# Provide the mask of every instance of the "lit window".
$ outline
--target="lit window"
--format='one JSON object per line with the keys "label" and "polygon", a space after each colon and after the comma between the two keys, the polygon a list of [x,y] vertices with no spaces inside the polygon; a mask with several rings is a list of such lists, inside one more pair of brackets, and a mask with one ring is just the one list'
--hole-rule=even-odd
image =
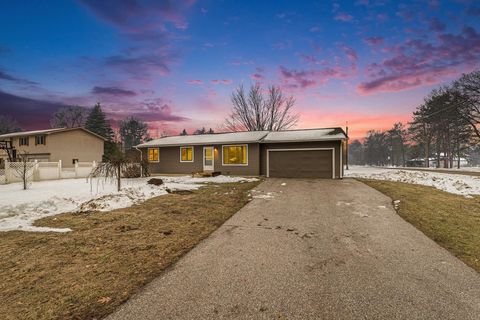
{"label": "lit window", "polygon": [[29,144],[29,137],[23,137],[19,138],[19,146],[28,146]]}
{"label": "lit window", "polygon": [[159,149],[157,148],[149,148],[148,151],[148,161],[151,162],[159,162]]}
{"label": "lit window", "polygon": [[45,136],[41,135],[42,136],[35,136],[35,144],[38,145],[43,145],[47,144],[45,142],[45,139],[46,141]]}
{"label": "lit window", "polygon": [[181,158],[181,162],[193,162],[193,147],[180,147]]}
{"label": "lit window", "polygon": [[226,165],[247,165],[248,163],[248,150],[247,145],[232,145],[230,146],[222,146],[223,160],[223,164]]}

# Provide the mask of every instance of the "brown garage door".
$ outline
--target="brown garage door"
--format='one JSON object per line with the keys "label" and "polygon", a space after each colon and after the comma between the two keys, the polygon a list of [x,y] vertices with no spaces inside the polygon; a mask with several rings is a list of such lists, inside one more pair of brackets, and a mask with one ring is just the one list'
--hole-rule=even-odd
{"label": "brown garage door", "polygon": [[332,178],[332,150],[301,150],[277,151],[269,150],[269,176],[272,177],[311,178]]}

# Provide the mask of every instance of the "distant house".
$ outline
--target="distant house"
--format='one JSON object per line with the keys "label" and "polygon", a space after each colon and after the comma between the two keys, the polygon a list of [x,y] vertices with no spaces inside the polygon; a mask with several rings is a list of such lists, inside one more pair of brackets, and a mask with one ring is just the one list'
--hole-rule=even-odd
{"label": "distant house", "polygon": [[53,129],[23,132],[18,132],[0,135],[0,162],[10,159],[6,149],[8,147],[11,157],[15,158],[20,154],[24,152],[28,152],[28,158],[32,161],[36,160],[40,162],[57,162],[61,159],[63,167],[73,167],[75,162],[81,162],[102,161],[102,157],[104,152],[104,138],[90,131],[83,128],[59,128]]}
{"label": "distant house", "polygon": [[218,172],[229,175],[237,175],[277,177],[320,178],[343,178],[344,149],[347,137],[342,128],[324,128],[314,129],[279,131],[274,132],[266,131],[237,132],[164,137],[144,143],[136,147],[142,150],[143,157],[148,159],[150,172],[160,174],[174,174],[198,172]]}

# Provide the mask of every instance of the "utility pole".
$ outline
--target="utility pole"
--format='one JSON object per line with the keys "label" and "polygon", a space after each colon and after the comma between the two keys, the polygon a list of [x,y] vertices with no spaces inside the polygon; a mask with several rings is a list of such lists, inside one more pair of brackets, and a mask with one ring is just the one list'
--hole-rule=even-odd
{"label": "utility pole", "polygon": [[349,170],[349,164],[348,157],[349,145],[348,128],[348,120],[346,123],[346,133],[347,137],[346,144],[346,170]]}

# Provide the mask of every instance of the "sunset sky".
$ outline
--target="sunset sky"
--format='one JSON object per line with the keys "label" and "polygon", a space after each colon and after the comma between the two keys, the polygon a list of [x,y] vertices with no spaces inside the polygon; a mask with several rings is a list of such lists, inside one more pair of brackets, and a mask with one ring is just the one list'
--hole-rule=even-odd
{"label": "sunset sky", "polygon": [[277,85],[296,98],[296,109],[300,114],[299,128],[342,126],[348,121],[352,138],[362,137],[368,129],[386,129],[399,120],[407,123],[413,110],[431,89],[479,67],[480,55],[480,3],[476,1],[345,1],[168,1],[106,0],[12,1],[0,0],[0,113],[12,115],[25,130],[48,128],[50,115],[61,105],[91,106],[99,101],[111,119],[117,120],[132,114],[148,122],[153,137],[163,130],[176,135],[184,128],[189,131],[202,126],[217,129],[229,112],[231,91],[240,84],[248,86],[256,81],[266,85]]}

